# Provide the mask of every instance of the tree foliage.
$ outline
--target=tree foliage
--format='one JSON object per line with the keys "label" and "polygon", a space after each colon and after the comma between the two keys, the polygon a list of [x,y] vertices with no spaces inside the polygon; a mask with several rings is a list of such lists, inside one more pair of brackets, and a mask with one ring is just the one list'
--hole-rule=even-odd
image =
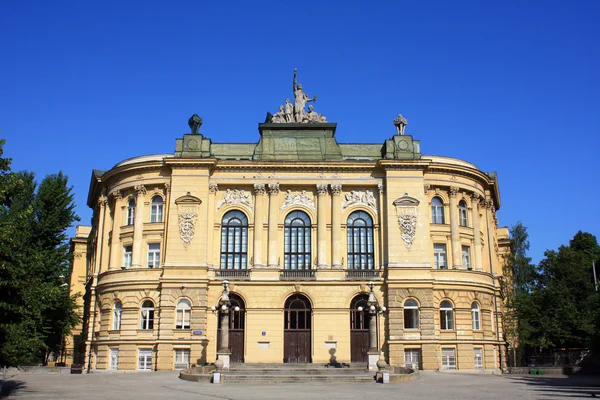
{"label": "tree foliage", "polygon": [[[10,171],[10,159],[0,158],[0,365],[19,365],[39,362],[45,353],[60,351],[63,337],[78,322],[75,310],[75,299],[69,296],[69,288],[64,278],[69,276],[70,260],[66,231],[69,226],[79,219],[75,212],[72,190],[68,185],[67,177],[60,173],[44,177],[38,188],[33,173]],[[4,142],[0,140],[0,157]]]}

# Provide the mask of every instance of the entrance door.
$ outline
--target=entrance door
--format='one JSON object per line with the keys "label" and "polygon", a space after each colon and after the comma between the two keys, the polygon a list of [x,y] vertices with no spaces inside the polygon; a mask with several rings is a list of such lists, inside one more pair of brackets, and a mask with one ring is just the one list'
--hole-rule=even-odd
{"label": "entrance door", "polygon": [[[362,363],[368,362],[369,334],[368,323],[369,317],[367,301],[369,296],[363,294],[355,297],[351,303],[350,318],[351,344],[351,362]],[[363,308],[359,311],[359,307]]]}
{"label": "entrance door", "polygon": [[311,363],[311,308],[310,301],[303,295],[297,294],[290,297],[285,304],[284,315],[284,363]]}
{"label": "entrance door", "polygon": [[[238,296],[234,294],[230,294],[231,306],[229,312],[229,351],[231,352],[230,359],[231,362],[244,362],[244,344],[245,308],[243,300]],[[217,348],[220,348],[221,317],[218,319]],[[236,311],[236,307],[238,307],[238,311]]]}

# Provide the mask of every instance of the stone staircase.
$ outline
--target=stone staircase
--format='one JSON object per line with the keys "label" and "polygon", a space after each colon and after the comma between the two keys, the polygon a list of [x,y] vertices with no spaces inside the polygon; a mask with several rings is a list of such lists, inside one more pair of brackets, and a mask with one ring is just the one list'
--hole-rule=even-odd
{"label": "stone staircase", "polygon": [[367,370],[367,364],[336,366],[329,366],[313,364],[232,364],[230,370],[222,372],[222,379],[224,383],[256,383],[260,384],[279,383],[305,383],[316,382],[337,383],[360,382],[374,382],[375,373]]}

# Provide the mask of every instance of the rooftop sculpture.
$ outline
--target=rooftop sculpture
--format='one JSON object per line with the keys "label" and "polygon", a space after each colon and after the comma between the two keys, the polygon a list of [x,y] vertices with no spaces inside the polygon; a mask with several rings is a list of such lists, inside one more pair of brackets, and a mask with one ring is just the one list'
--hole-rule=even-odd
{"label": "rooftop sculpture", "polygon": [[267,113],[267,123],[327,123],[326,118],[321,114],[317,113],[312,105],[308,105],[308,113],[305,109],[307,103],[316,101],[318,95],[314,95],[311,99],[302,89],[302,85],[297,83],[297,69],[294,69],[293,85],[294,101],[293,105],[290,101],[289,98],[285,100],[286,104],[279,106],[279,111],[274,114]]}

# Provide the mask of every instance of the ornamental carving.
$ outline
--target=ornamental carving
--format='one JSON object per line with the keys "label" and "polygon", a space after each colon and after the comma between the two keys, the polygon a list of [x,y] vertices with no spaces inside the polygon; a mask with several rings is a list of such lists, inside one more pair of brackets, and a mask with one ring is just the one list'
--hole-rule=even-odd
{"label": "ornamental carving", "polygon": [[223,196],[223,199],[217,203],[217,211],[226,204],[231,205],[237,205],[244,206],[252,210],[252,201],[250,193],[248,193],[241,189],[227,189]]}
{"label": "ornamental carving", "polygon": [[401,197],[397,199],[393,202],[398,218],[399,227],[401,231],[401,236],[407,248],[409,250],[415,238],[417,223],[417,207],[420,202],[406,193]]}
{"label": "ornamental carving", "polygon": [[356,205],[363,205],[368,207],[372,209],[377,214],[377,203],[374,195],[372,191],[368,190],[360,191],[353,190],[345,194],[344,199],[342,203],[342,209],[345,209],[351,206]]}
{"label": "ornamental carving", "polygon": [[275,195],[279,194],[280,190],[280,186],[279,183],[270,183],[272,184],[268,184],[269,193],[273,195]]}
{"label": "ornamental carving", "polygon": [[201,201],[200,199],[188,193],[174,201],[178,209],[178,221],[180,236],[183,242],[185,248],[187,248],[191,242],[195,233],[195,226]]}
{"label": "ornamental carving", "polygon": [[265,184],[254,184],[254,187],[255,195],[264,195],[265,193]]}
{"label": "ornamental carving", "polygon": [[302,205],[314,210],[315,208],[314,200],[312,194],[307,193],[305,189],[300,192],[296,191],[298,192],[292,193],[291,189],[286,191],[285,198],[283,205],[281,207],[281,211],[291,206],[298,205]]}
{"label": "ornamental carving", "polygon": [[308,105],[308,111],[305,110],[307,103],[315,102],[317,98],[316,94],[312,99],[304,92],[301,84],[297,83],[297,69],[294,69],[293,86],[294,101],[292,103],[288,97],[285,101],[285,105],[280,105],[278,111],[273,114],[268,113],[266,123],[326,123],[327,121],[325,117],[315,111],[313,105]]}
{"label": "ornamental carving", "polygon": [[340,195],[342,191],[342,185],[340,184],[332,184],[331,187],[331,191],[332,195]]}
{"label": "ornamental carving", "polygon": [[450,187],[450,197],[456,197],[458,193],[459,189],[458,187]]}
{"label": "ornamental carving", "polygon": [[138,196],[141,195],[146,195],[146,189],[144,185],[137,185],[133,187]]}
{"label": "ornamental carving", "polygon": [[213,194],[215,194],[218,190],[218,184],[214,183],[210,183],[209,186],[209,192]]}
{"label": "ornamental carving", "polygon": [[317,184],[316,186],[317,190],[317,194],[320,196],[327,195],[328,191],[327,188],[327,184]]}

